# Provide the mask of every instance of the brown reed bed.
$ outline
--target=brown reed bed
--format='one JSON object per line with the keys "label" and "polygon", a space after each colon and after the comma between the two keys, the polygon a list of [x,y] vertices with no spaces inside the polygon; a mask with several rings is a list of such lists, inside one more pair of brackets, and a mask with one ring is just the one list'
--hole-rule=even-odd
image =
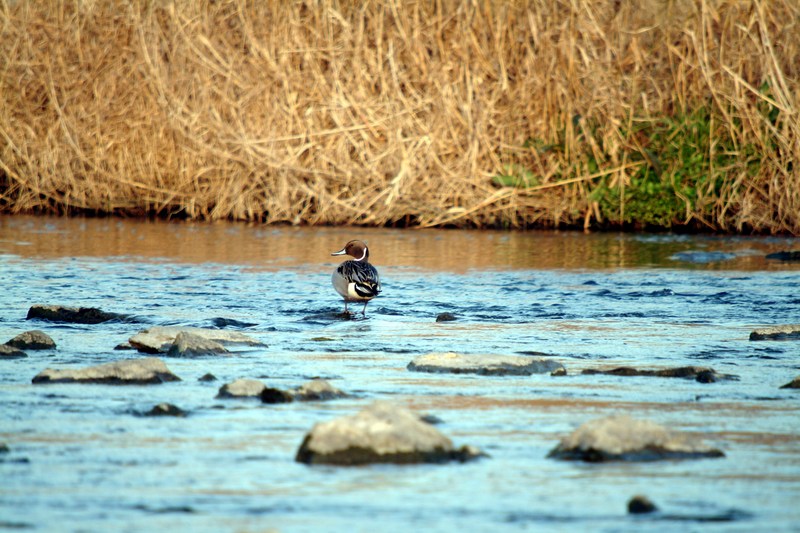
{"label": "brown reed bed", "polygon": [[463,2],[459,0],[350,2],[144,1],[55,0],[51,2],[0,1],[0,210],[7,212],[101,213],[263,221],[268,223],[496,227],[663,227],[747,232],[800,233],[800,8],[794,0],[645,0],[641,2],[557,0]]}

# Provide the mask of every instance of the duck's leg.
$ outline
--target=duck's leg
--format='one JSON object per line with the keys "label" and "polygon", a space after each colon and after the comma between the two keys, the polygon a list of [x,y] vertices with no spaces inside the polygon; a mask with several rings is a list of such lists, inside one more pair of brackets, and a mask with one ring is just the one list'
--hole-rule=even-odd
{"label": "duck's leg", "polygon": [[364,317],[366,316],[365,313],[368,302],[369,301],[366,301],[362,309],[362,316]]}
{"label": "duck's leg", "polygon": [[346,299],[344,302],[345,303],[345,307],[344,314],[348,314],[349,313],[348,308],[348,303]]}

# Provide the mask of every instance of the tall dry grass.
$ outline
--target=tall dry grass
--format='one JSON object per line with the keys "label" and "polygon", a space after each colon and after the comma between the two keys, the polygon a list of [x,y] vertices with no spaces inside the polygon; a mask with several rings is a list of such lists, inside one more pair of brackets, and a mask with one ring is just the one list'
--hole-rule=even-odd
{"label": "tall dry grass", "polygon": [[[464,2],[460,0],[405,1],[138,1],[64,0],[49,2],[0,1],[0,207],[3,211],[92,212],[241,219],[304,224],[389,224],[524,227],[533,226],[634,224],[626,190],[642,186],[642,171],[652,166],[658,180],[676,180],[686,162],[661,156],[648,127],[703,108],[709,141],[698,145],[699,160],[718,180],[693,182],[676,193],[684,207],[668,224],[736,231],[800,233],[800,8],[794,0],[553,0]],[[493,176],[521,168],[535,180],[499,188]],[[679,129],[662,135],[664,154],[684,135]]]}

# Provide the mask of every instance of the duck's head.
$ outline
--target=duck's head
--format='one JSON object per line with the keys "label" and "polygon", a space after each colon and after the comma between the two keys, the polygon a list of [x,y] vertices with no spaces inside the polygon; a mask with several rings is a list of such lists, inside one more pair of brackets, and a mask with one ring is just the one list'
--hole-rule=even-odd
{"label": "duck's head", "polygon": [[360,240],[351,240],[346,244],[342,250],[332,253],[331,256],[345,255],[349,255],[355,258],[356,261],[367,261],[369,257],[369,251],[366,243]]}

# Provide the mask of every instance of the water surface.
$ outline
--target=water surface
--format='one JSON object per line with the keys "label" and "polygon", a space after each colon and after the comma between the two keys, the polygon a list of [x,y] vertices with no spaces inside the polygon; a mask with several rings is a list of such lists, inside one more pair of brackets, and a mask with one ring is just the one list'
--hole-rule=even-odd
{"label": "water surface", "polygon": [[[12,450],[0,457],[0,526],[40,530],[347,531],[650,530],[792,531],[800,518],[800,393],[778,388],[800,374],[800,341],[750,342],[747,335],[756,327],[800,322],[800,265],[766,260],[765,254],[800,247],[796,239],[661,235],[586,234],[563,232],[483,232],[271,227],[240,224],[202,224],[0,216],[0,343],[29,329],[42,329],[59,344],[56,351],[30,352],[27,359],[0,361],[0,440]],[[442,419],[439,429],[459,444],[482,447],[492,457],[466,464],[350,468],[310,467],[293,462],[295,452],[312,424],[354,412],[376,399],[390,400]],[[112,348],[150,324],[213,327],[219,317],[253,325],[243,330],[269,346],[237,350],[233,358],[163,359],[184,381],[156,386],[31,385],[31,378],[45,368],[81,367],[140,355]],[[727,453],[724,459],[633,464],[583,464],[546,459],[558,440],[587,419],[623,412],[700,435]],[[405,367],[417,354],[450,350],[468,353],[543,354],[564,364],[569,376],[497,377],[411,373]],[[365,238],[383,279],[384,295],[369,304],[366,320],[336,321],[331,314],[343,308],[329,282],[338,258],[329,256],[351,238]],[[272,386],[290,389],[317,375],[356,397],[333,402],[275,405],[215,399],[218,387],[239,377],[257,378]],[[136,315],[137,323],[62,325],[24,320],[33,303],[89,306]],[[706,384],[680,379],[579,375],[584,368],[610,368],[623,365],[650,368],[686,365],[708,366],[739,379]],[[637,493],[647,494],[664,512],[660,519],[627,517],[625,503]],[[186,419],[137,417],[161,401],[173,403],[190,412]],[[455,313],[457,322],[434,322],[440,312]],[[220,379],[209,384],[196,381],[209,371]]]}

